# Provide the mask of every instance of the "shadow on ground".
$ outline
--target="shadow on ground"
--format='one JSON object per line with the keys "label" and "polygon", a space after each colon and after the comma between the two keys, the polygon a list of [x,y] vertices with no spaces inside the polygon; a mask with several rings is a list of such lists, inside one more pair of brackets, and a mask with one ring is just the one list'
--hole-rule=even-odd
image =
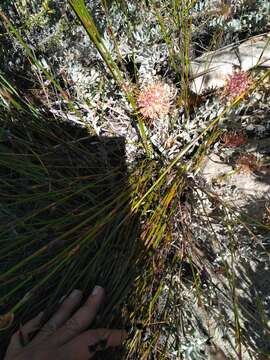
{"label": "shadow on ground", "polygon": [[267,193],[260,198],[252,198],[245,208],[244,214],[248,216],[248,220],[254,223],[254,228],[256,237],[249,235],[250,241],[250,246],[253,250],[253,255],[243,261],[236,268],[238,280],[237,286],[238,292],[238,301],[241,311],[241,319],[243,323],[242,332],[243,337],[248,344],[258,355],[258,359],[268,359],[270,355],[270,287],[270,278],[269,257],[270,253],[269,230],[269,215],[266,211],[269,200],[269,194]]}
{"label": "shadow on ground", "polygon": [[[0,314],[14,311],[15,319],[11,326],[0,332],[1,348],[0,358],[2,359],[10,335],[18,326],[33,317],[41,310],[46,309],[47,318],[55,311],[61,297],[75,288],[83,289],[86,298],[95,284],[104,286],[107,293],[107,302],[104,307],[103,314],[94,325],[105,327],[109,326],[122,327],[126,326],[126,320],[123,316],[122,305],[133,284],[137,271],[135,263],[142,247],[138,240],[139,224],[137,216],[131,213],[129,180],[125,159],[125,138],[90,137],[86,130],[76,126],[48,119],[46,123],[31,119],[24,121],[9,121],[1,124],[0,159],[1,199],[0,215],[1,219],[0,230],[1,249],[0,254]],[[121,359],[122,355],[119,351],[114,354],[110,353],[107,358]],[[107,357],[103,354],[102,359]]]}

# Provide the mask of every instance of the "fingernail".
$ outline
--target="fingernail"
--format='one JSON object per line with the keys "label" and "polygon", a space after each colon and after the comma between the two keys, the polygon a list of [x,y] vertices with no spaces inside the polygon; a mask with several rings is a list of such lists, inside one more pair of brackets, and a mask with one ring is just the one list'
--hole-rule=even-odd
{"label": "fingernail", "polygon": [[91,294],[91,296],[95,296],[99,294],[101,294],[101,291],[103,294],[104,289],[100,286],[95,286]]}
{"label": "fingernail", "polygon": [[72,298],[73,299],[81,297],[82,292],[80,290],[76,289],[74,290],[73,290],[69,296],[69,298]]}

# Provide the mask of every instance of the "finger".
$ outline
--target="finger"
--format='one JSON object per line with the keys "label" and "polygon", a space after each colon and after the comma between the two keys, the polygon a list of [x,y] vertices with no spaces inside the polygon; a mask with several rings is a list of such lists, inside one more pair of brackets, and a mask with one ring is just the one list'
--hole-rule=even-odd
{"label": "finger", "polygon": [[29,334],[34,331],[38,330],[40,326],[41,320],[44,313],[40,312],[36,317],[29,321],[20,328],[11,338],[6,354],[6,356],[10,356],[15,353],[16,353],[21,350],[24,345],[24,343],[26,344],[29,340]]}
{"label": "finger", "polygon": [[71,294],[64,300],[59,309],[50,319],[40,330],[36,337],[35,336],[34,342],[38,342],[51,335],[67,321],[77,307],[79,306],[82,299],[82,291],[76,289],[71,292]]}
{"label": "finger", "polygon": [[82,360],[87,360],[93,357],[96,352],[104,350],[110,347],[114,347],[121,346],[127,337],[127,332],[124,330],[98,329],[96,330],[90,330],[83,333],[68,343],[64,345],[60,348],[60,352],[66,360],[71,360],[75,359]]}
{"label": "finger", "polygon": [[91,294],[88,298],[84,305],[67,321],[63,327],[56,331],[55,336],[52,340],[55,344],[61,345],[67,342],[88,328],[91,323],[94,319],[98,312],[104,300],[105,296],[105,292],[103,288],[99,286],[96,286]]}
{"label": "finger", "polygon": [[5,359],[7,359],[10,357],[14,356],[14,354],[15,354],[22,349],[23,346],[22,345],[20,339],[20,332],[19,329],[16,333],[15,332],[11,338],[8,348],[6,352],[6,356]]}
{"label": "finger", "polygon": [[44,312],[40,312],[36,317],[29,321],[21,327],[19,331],[20,335],[20,338],[23,346],[27,344],[29,342],[31,333],[32,333],[40,329],[41,323],[42,318],[44,314]]}

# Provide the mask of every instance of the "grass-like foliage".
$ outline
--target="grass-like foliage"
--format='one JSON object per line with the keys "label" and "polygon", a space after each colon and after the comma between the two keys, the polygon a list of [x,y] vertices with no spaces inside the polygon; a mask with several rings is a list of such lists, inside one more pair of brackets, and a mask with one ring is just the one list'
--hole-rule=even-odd
{"label": "grass-like foliage", "polygon": [[[121,309],[130,290],[134,291],[131,303],[142,301],[141,307],[147,312],[147,304],[154,301],[147,297],[143,300],[142,295],[148,286],[152,286],[151,276],[141,281],[137,277],[143,272],[151,271],[152,253],[163,242],[170,227],[170,222],[165,223],[173,213],[172,200],[183,181],[180,176],[173,184],[167,185],[165,175],[159,180],[154,192],[148,190],[153,182],[153,174],[159,179],[160,171],[153,161],[144,161],[136,169],[128,171],[125,162],[125,142],[123,138],[111,138],[92,136],[86,130],[32,111],[9,82],[2,77],[2,88],[9,106],[2,105],[1,122],[1,219],[1,273],[1,313],[7,314],[1,318],[2,331],[6,329],[6,336],[10,334],[18,323],[44,308],[53,310],[61,297],[75,287],[83,289],[87,295],[95,283],[105,286],[109,300],[104,313],[107,321],[106,326],[113,322],[121,326],[120,314],[125,325],[132,322],[132,318],[125,314],[126,308]],[[138,295],[133,284],[138,281]],[[141,227],[141,221],[145,222],[143,231]]]}

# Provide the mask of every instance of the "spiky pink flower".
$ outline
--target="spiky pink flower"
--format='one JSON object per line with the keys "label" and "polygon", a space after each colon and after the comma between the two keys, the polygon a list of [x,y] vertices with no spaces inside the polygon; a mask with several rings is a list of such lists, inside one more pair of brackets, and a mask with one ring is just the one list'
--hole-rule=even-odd
{"label": "spiky pink flower", "polygon": [[158,118],[162,118],[168,114],[171,104],[171,93],[169,85],[165,84],[161,82],[157,82],[152,84],[151,84],[146,87],[139,92],[137,99],[137,105],[143,117],[152,120],[154,120]]}
{"label": "spiky pink flower", "polygon": [[224,146],[230,148],[234,148],[239,147],[246,144],[248,140],[247,136],[242,132],[233,131],[229,131],[229,132],[224,133],[221,139],[223,142]]}
{"label": "spiky pink flower", "polygon": [[259,161],[255,155],[250,153],[241,153],[236,161],[236,165],[242,173],[249,174],[258,171],[261,167],[261,165]]}
{"label": "spiky pink flower", "polygon": [[233,101],[236,97],[243,95],[247,90],[251,84],[252,82],[251,78],[247,72],[239,70],[240,71],[235,71],[233,74],[228,76],[224,89],[223,93],[223,97],[226,97],[229,101]]}

